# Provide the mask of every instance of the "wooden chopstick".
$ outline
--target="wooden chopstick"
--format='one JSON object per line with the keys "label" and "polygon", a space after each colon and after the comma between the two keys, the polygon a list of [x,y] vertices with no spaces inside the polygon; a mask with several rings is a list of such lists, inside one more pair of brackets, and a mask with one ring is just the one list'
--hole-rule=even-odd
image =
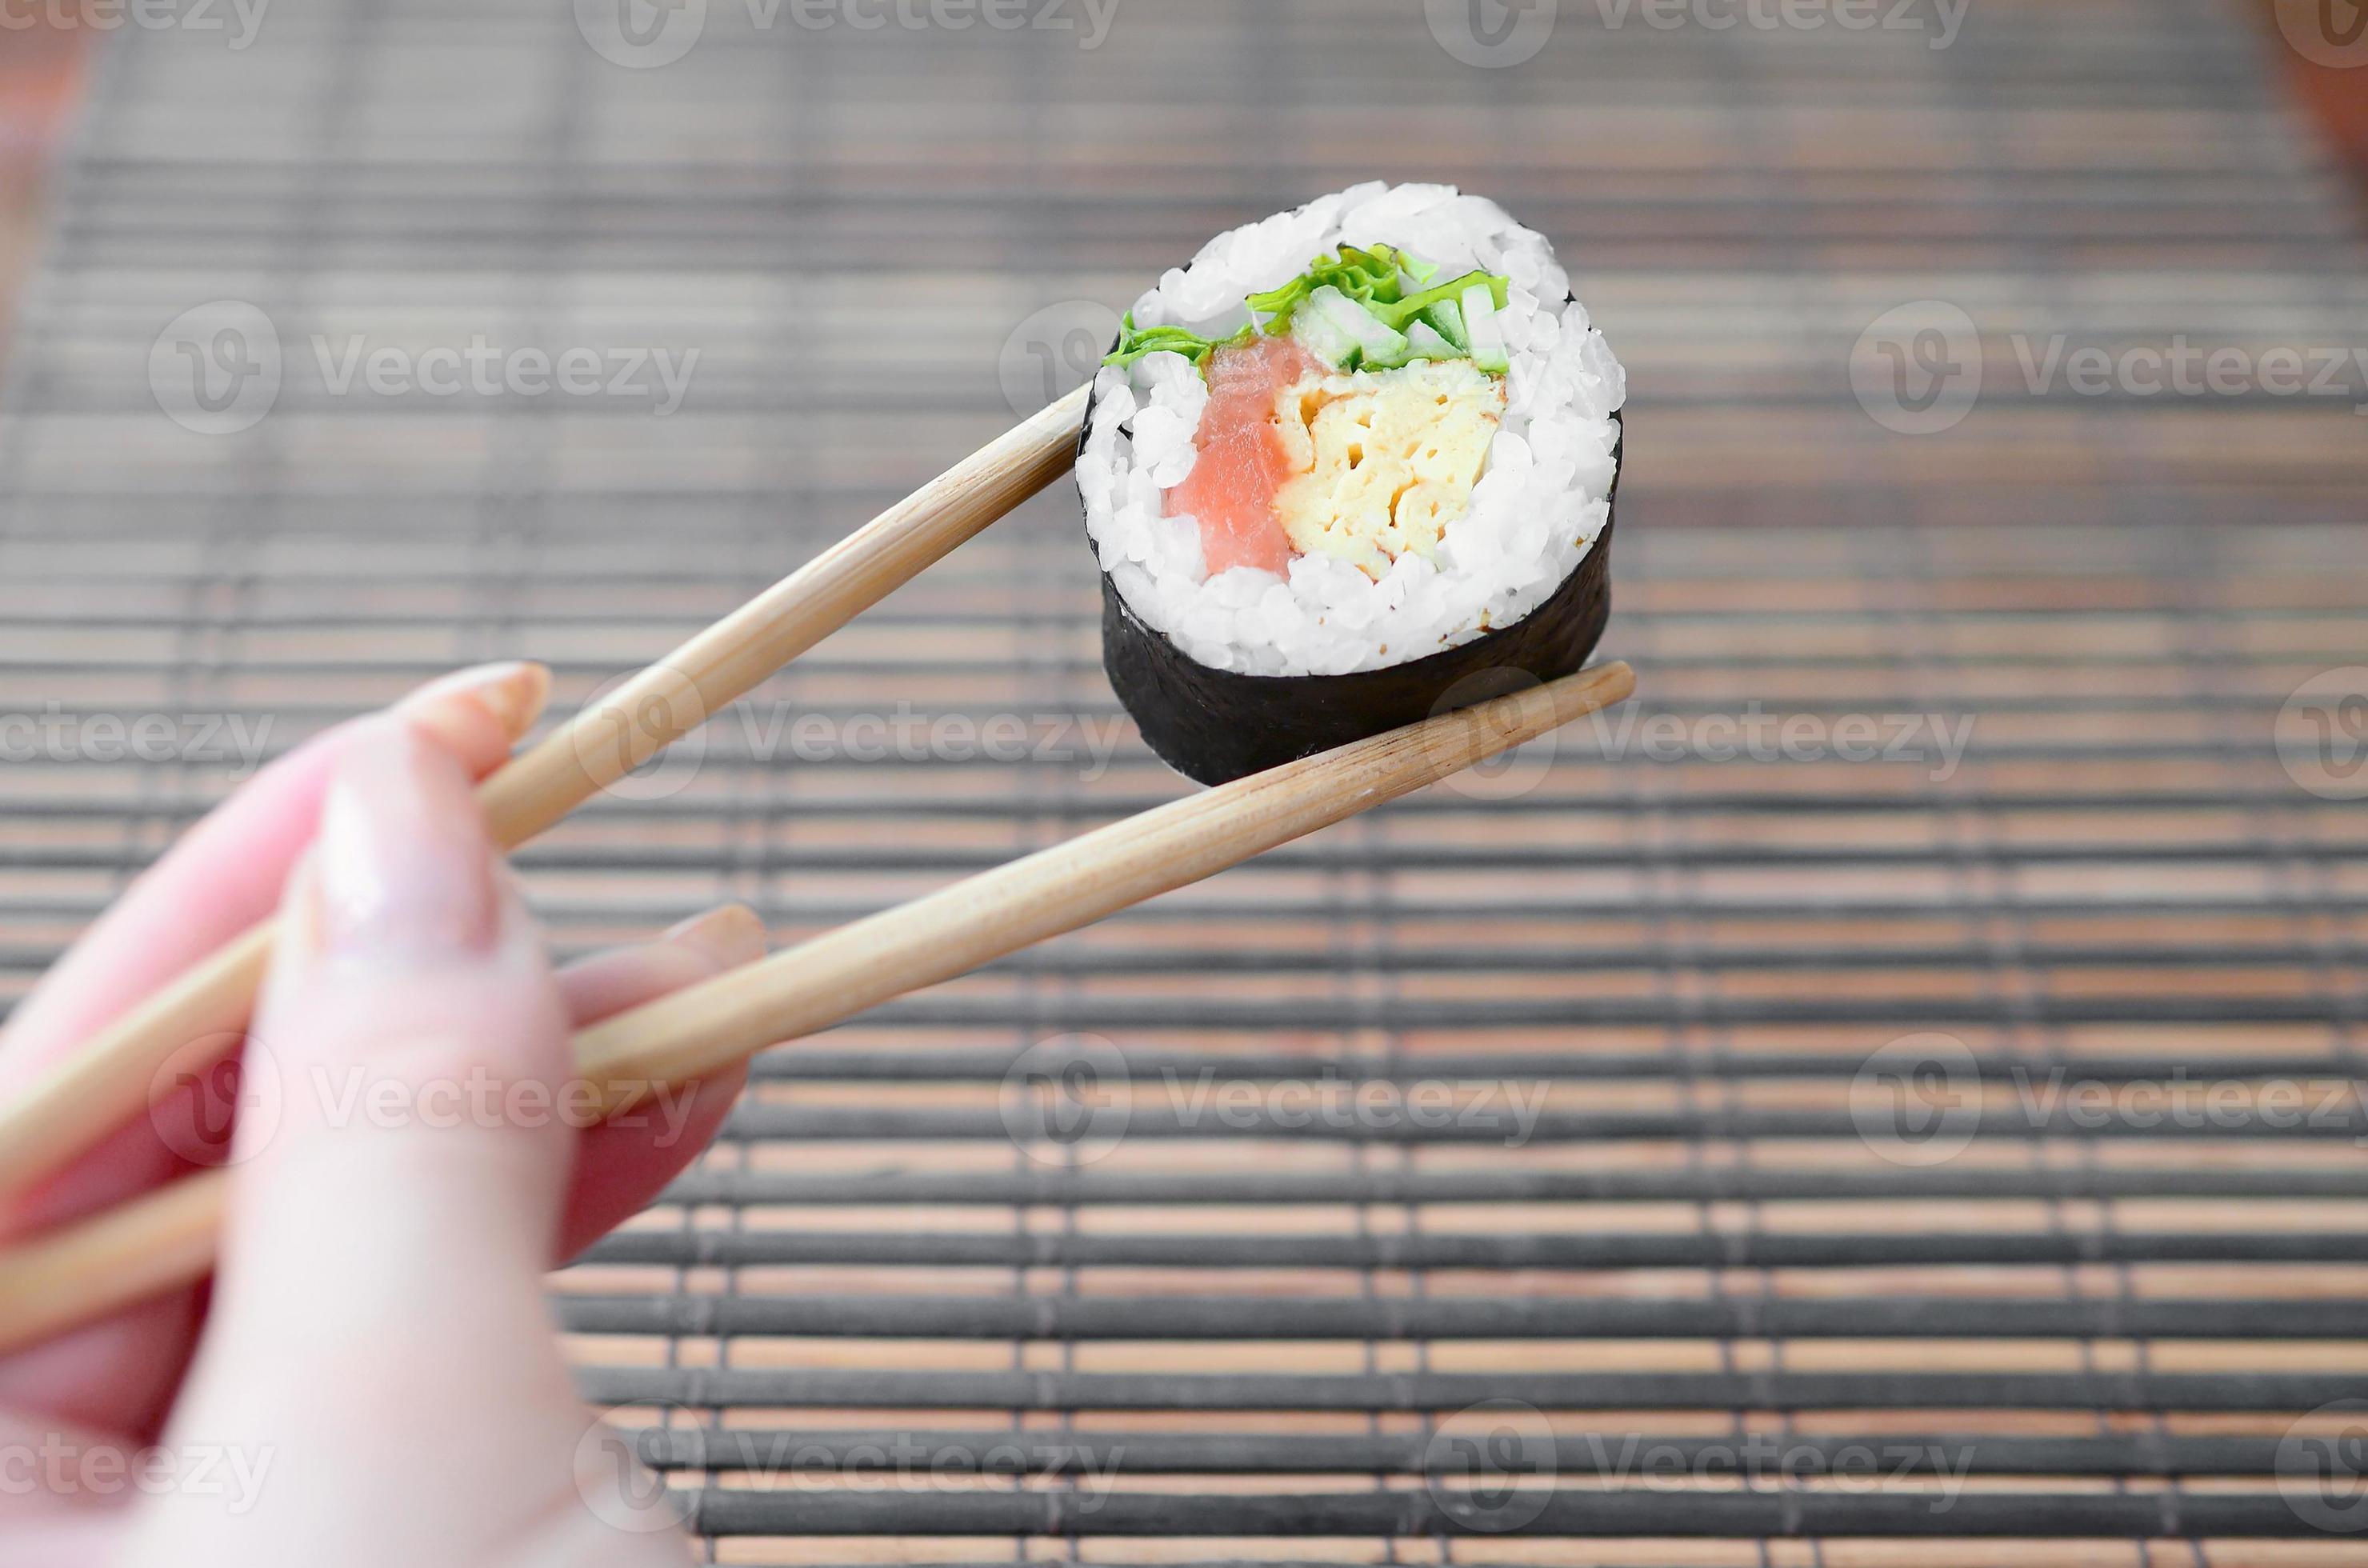
{"label": "wooden chopstick", "polygon": [[[583,711],[487,779],[480,794],[495,838],[507,849],[529,841],[1057,478],[1070,467],[1089,392],[1081,387],[990,443]],[[201,1042],[234,1040],[248,1018],[274,943],[273,921],[249,929],[98,1033],[0,1109],[0,1196],[23,1191],[142,1113],[167,1064],[177,1074],[202,1070]]]}
{"label": "wooden chopstick", "polygon": [[203,1279],[212,1271],[229,1189],[227,1170],[209,1170],[179,1179],[83,1221],[0,1251],[0,1354],[10,1353]]}
{"label": "wooden chopstick", "polygon": [[[575,1040],[577,1069],[612,1116],[666,1085],[706,1075],[776,1043],[823,1029],[874,1006],[1202,879],[1284,843],[1423,787],[1629,696],[1635,682],[1628,665],[1616,662],[1188,797],[998,868],[578,1032]],[[0,1252],[0,1354],[200,1278],[210,1268],[228,1189],[228,1172],[201,1173],[95,1219]]]}

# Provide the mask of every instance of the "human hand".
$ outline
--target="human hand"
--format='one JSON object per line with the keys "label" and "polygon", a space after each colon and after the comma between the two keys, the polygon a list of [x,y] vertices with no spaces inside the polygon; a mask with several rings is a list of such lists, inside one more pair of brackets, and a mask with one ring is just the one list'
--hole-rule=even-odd
{"label": "human hand", "polygon": [[[541,705],[542,672],[511,665],[441,682],[391,712],[333,732],[274,766],[189,834],[75,949],[0,1035],[0,1093],[11,1088],[268,910],[286,881],[280,940],[247,1050],[269,1052],[276,1115],[245,1117],[234,1133],[232,1207],[215,1289],[150,1304],[0,1363],[0,1528],[10,1563],[558,1561],[616,1563],[685,1561],[681,1537],[612,1532],[586,1507],[585,1487],[629,1484],[623,1476],[575,1476],[574,1457],[592,1418],[574,1393],[541,1292],[542,1270],[639,1210],[711,1139],[739,1091],[740,1074],[677,1093],[642,1124],[578,1128],[568,1114],[569,1029],[759,956],[763,934],[753,915],[732,907],[555,976],[475,808],[472,779],[498,766]],[[0,1219],[14,1233],[84,1215],[186,1171],[201,1120],[184,1096],[114,1138]],[[138,1481],[143,1451],[193,1481],[196,1456],[212,1457],[214,1486]]]}

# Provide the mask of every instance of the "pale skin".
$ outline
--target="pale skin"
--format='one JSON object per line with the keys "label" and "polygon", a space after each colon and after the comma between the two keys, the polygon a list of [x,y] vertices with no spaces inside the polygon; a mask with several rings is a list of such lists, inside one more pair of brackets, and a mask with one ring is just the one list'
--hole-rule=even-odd
{"label": "pale skin", "polygon": [[[471,671],[316,740],[268,769],[184,838],[62,961],[0,1033],[0,1093],[6,1093],[182,969],[277,908],[283,932],[253,1028],[282,1086],[269,1116],[246,1094],[231,1142],[233,1202],[217,1280],[0,1362],[0,1559],[16,1568],[450,1563],[682,1564],[689,1541],[642,1518],[622,1528],[602,1489],[650,1484],[582,1455],[595,1418],[574,1392],[544,1295],[545,1271],[642,1208],[712,1139],[741,1085],[738,1074],[700,1085],[678,1121],[579,1129],[566,1111],[570,1029],[760,956],[764,933],[753,915],[733,906],[557,973],[475,807],[473,781],[496,767],[541,706],[548,677],[532,665]],[[188,1170],[196,1118],[169,1103],[0,1216],[0,1235],[21,1233],[98,1210]],[[131,1483],[142,1452],[172,1463],[186,1483]]]}

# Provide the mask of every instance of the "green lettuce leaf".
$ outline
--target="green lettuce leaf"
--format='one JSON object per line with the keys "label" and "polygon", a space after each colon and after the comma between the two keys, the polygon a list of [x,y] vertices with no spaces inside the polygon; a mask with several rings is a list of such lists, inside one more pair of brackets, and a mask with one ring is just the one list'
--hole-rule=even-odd
{"label": "green lettuce leaf", "polygon": [[[1337,254],[1315,257],[1304,273],[1276,289],[1250,295],[1247,302],[1253,313],[1253,323],[1225,340],[1204,338],[1178,325],[1138,329],[1127,315],[1118,349],[1103,364],[1125,367],[1154,352],[1178,352],[1204,369],[1209,357],[1219,347],[1246,344],[1260,334],[1278,336],[1290,331],[1296,312],[1317,290],[1328,286],[1362,306],[1390,329],[1403,334],[1411,323],[1442,302],[1451,305],[1473,287],[1486,284],[1499,310],[1508,304],[1508,278],[1475,270],[1443,283],[1431,283],[1439,269],[1392,246],[1378,244],[1370,247],[1342,245]],[[1406,277],[1421,286],[1414,294],[1404,291]]]}
{"label": "green lettuce leaf", "polygon": [[1181,354],[1201,369],[1217,347],[1245,344],[1256,335],[1256,326],[1247,326],[1227,339],[1212,339],[1201,336],[1181,326],[1170,325],[1138,329],[1130,312],[1123,320],[1121,338],[1117,349],[1103,360],[1105,366],[1126,367],[1153,353],[1168,352]]}

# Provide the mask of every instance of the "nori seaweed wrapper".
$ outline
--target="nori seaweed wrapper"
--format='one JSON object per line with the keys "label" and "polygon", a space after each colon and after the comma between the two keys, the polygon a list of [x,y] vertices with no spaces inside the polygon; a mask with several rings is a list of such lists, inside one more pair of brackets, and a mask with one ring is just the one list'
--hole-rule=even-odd
{"label": "nori seaweed wrapper", "polygon": [[[1202,784],[1217,785],[1528,687],[1579,670],[1604,631],[1610,608],[1609,557],[1613,520],[1610,517],[1586,554],[1551,597],[1519,621],[1464,643],[1407,663],[1345,675],[1275,676],[1217,670],[1200,664],[1132,611],[1106,571],[1101,573],[1103,663],[1109,680],[1153,752],[1169,767]],[[1615,413],[1623,433],[1614,449],[1614,476],[1606,502],[1615,504],[1625,424]],[[1091,430],[1093,411],[1089,405],[1084,429]]]}

